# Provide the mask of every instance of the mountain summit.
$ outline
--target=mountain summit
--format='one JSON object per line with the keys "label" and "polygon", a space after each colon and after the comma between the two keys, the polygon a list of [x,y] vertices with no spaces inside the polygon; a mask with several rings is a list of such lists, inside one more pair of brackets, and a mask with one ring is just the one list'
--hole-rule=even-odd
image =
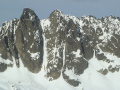
{"label": "mountain summit", "polygon": [[[120,19],[113,16],[105,17],[98,19],[93,16],[83,16],[79,18],[69,15],[64,15],[61,11],[57,10],[53,11],[48,18],[41,20],[37,16],[34,11],[28,8],[25,8],[20,18],[21,19],[15,19],[8,22],[4,22],[0,29],[0,75],[5,77],[13,82],[10,78],[8,78],[9,74],[12,73],[20,73],[17,75],[23,79],[27,79],[23,77],[25,75],[29,82],[29,79],[37,77],[37,80],[34,82],[34,79],[32,82],[37,83],[40,82],[39,84],[43,87],[41,90],[48,89],[42,82],[41,80],[45,80],[48,85],[53,85],[50,83],[58,82],[65,83],[67,89],[71,88],[73,86],[71,90],[92,90],[96,90],[100,89],[105,90],[120,89],[120,86],[116,83],[120,80],[118,76],[120,75],[119,68],[120,70],[120,50],[119,52],[120,46]],[[63,86],[56,86],[49,89],[54,90],[58,89],[59,90],[63,89],[66,90]],[[4,73],[9,72],[10,71],[8,75]],[[30,74],[24,74],[28,72]],[[20,79],[17,79],[19,83]],[[19,86],[17,84],[16,88]],[[21,87],[18,87],[22,90]],[[29,75],[30,77],[28,80]],[[16,80],[16,74],[15,75]],[[28,88],[30,87],[25,87]],[[13,89],[16,90],[18,89]]]}

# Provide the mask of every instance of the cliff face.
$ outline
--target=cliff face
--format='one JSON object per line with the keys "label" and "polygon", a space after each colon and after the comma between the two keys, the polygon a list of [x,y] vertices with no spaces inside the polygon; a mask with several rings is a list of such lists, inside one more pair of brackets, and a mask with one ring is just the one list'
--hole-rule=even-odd
{"label": "cliff face", "polygon": [[15,58],[16,64],[18,67],[19,69],[19,61],[20,57],[22,61],[24,65],[24,66],[28,68],[28,70],[34,73],[36,73],[40,71],[43,60],[43,45],[42,30],[40,25],[40,21],[39,19],[34,12],[34,11],[31,10],[26,8],[26,9],[23,10],[23,13],[20,19],[20,20],[15,19],[10,21],[11,22],[5,22],[1,28],[1,40],[0,42],[1,46],[0,50],[1,54],[1,57],[4,59],[8,59],[12,61],[13,61],[13,57]]}
{"label": "cliff face", "polygon": [[[96,70],[96,72],[100,72],[100,73],[105,75],[109,73],[110,72],[118,72],[120,67],[119,66],[115,61],[108,57],[114,57],[120,58],[120,51],[119,53],[120,45],[120,19],[113,16],[105,17],[101,19],[96,19],[95,17],[91,16],[84,16],[80,18],[74,17],[76,16],[64,15],[61,11],[57,10],[54,10],[47,19],[39,20],[38,16],[35,14],[33,10],[26,8],[25,8],[20,18],[21,19],[16,19],[12,20],[9,22],[4,22],[0,30],[0,72],[4,72],[7,68],[12,67],[15,62],[18,68],[20,67],[19,60],[21,60],[24,65],[29,71],[33,73],[37,73],[40,72],[41,68],[44,68],[46,75],[45,75],[48,80],[53,80],[57,79],[62,75],[65,81],[69,83],[70,85],[77,86],[81,83],[83,83],[77,78],[71,78],[71,74],[77,77],[84,73],[84,69],[85,70],[90,67],[89,66],[89,62],[94,58],[98,61],[103,61],[103,62],[108,64],[108,66]],[[45,61],[46,61],[45,65],[43,65],[44,60]],[[115,64],[113,67],[111,63]],[[42,58],[45,57],[44,59]]]}
{"label": "cliff face", "polygon": [[[48,60],[47,67],[47,77],[51,80],[53,80],[59,78],[62,73],[64,79],[69,83],[72,85],[77,86],[80,82],[76,80],[72,79],[69,78],[69,74],[68,76],[65,72],[71,70],[73,70],[73,73],[77,75],[79,75],[83,73],[84,71],[88,66],[88,62],[85,60],[82,49],[83,49],[82,44],[82,42],[80,42],[80,34],[79,30],[77,31],[77,24],[71,19],[67,16],[64,16],[61,11],[55,10],[50,14],[49,18],[41,21],[42,27],[44,31],[45,38],[47,41],[47,62]],[[48,25],[44,25],[44,23],[46,23],[49,22]]]}

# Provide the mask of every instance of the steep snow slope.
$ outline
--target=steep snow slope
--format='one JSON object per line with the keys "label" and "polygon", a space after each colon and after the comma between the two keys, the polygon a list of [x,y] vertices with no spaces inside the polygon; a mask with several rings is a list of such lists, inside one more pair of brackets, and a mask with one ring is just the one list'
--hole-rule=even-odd
{"label": "steep snow slope", "polygon": [[[21,60],[20,61],[20,68],[17,68],[14,58],[13,57],[14,62],[13,63],[13,67],[11,68],[6,68],[8,69],[4,72],[0,73],[0,90],[67,90],[65,89],[69,90],[73,90],[76,88],[72,86],[71,86],[65,82],[63,78],[62,77],[61,75],[60,78],[58,80],[50,81],[46,79],[45,74],[45,67],[47,62],[46,61],[46,53],[44,55],[44,60],[42,68],[40,72],[36,74],[34,74],[28,71],[27,68],[25,68]],[[45,45],[46,47],[46,42],[44,42],[44,52],[46,52],[46,48]],[[81,87],[77,89],[75,90],[80,90]],[[1,58],[0,58],[1,61],[3,59]],[[44,35],[43,36],[44,38]]]}
{"label": "steep snow slope", "polygon": [[[21,61],[20,62],[20,68],[17,68],[14,61],[14,65],[13,68],[9,68],[4,72],[0,73],[0,90],[119,90],[120,88],[119,82],[120,80],[120,72],[116,72],[112,73],[110,71],[107,75],[103,75],[100,73],[96,71],[107,66],[109,64],[105,63],[107,62],[99,61],[94,57],[89,62],[89,68],[85,70],[85,72],[80,76],[74,76],[73,72],[66,72],[70,77],[74,79],[78,79],[82,82],[78,87],[74,87],[70,85],[64,81],[62,76],[57,80],[52,81],[48,81],[45,77],[44,67],[42,69],[38,74],[34,74],[28,71],[23,65]],[[118,65],[120,64],[120,59],[115,57],[116,58],[113,58]],[[45,63],[42,65],[44,66]],[[117,64],[112,64],[115,65]],[[44,57],[45,59],[45,56]]]}

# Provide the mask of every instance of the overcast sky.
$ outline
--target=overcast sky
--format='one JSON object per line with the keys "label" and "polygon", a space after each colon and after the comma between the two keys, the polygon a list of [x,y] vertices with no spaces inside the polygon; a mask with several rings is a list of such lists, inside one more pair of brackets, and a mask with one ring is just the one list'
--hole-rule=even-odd
{"label": "overcast sky", "polygon": [[38,17],[41,19],[47,18],[53,10],[58,9],[64,13],[64,14],[68,14],[73,15],[77,17],[80,17],[84,15],[92,15],[98,18],[100,18],[106,16],[112,15],[120,17],[120,0],[0,0],[0,27],[2,24],[2,22],[6,21],[10,21],[12,19],[17,18],[19,19],[22,13],[24,7],[25,9],[26,7],[31,9],[34,10]]}

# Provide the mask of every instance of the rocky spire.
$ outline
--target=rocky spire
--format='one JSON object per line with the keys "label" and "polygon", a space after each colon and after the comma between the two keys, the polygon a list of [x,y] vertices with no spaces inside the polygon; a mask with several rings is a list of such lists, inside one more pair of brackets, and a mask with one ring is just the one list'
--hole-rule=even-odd
{"label": "rocky spire", "polygon": [[39,20],[38,16],[36,15],[34,11],[28,8],[24,8],[23,12],[20,18],[21,21],[28,20],[34,21],[35,20]]}

